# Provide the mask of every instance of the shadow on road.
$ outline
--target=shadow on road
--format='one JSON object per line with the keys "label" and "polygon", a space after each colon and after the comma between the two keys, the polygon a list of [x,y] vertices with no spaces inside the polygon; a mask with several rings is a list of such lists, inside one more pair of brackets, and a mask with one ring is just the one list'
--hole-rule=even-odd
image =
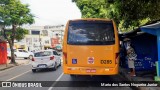
{"label": "shadow on road", "polygon": [[61,68],[59,66],[56,71],[51,68],[40,69],[36,69],[38,70],[34,73],[44,73],[51,72],[55,72],[59,69]]}

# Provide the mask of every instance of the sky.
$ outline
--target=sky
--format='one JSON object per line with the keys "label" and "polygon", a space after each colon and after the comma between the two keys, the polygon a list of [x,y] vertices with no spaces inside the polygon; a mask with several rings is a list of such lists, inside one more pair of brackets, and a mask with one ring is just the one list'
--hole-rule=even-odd
{"label": "sky", "polygon": [[29,8],[31,9],[31,13],[35,16],[35,23],[32,25],[36,26],[53,25],[63,25],[61,24],[65,25],[66,24],[68,20],[72,19],[76,19],[81,18],[81,14],[79,9],[78,8],[75,3],[71,2],[73,0],[21,0],[21,2],[25,4],[29,4]]}

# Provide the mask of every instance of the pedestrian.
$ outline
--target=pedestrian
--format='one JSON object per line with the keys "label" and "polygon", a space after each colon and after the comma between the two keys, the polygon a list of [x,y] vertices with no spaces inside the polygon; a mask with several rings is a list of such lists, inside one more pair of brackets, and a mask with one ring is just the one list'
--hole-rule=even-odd
{"label": "pedestrian", "polygon": [[136,76],[135,71],[135,67],[134,63],[137,58],[137,55],[134,50],[132,46],[131,45],[131,40],[129,38],[125,38],[124,40],[125,42],[126,50],[127,54],[128,66],[130,70],[129,74],[130,72],[130,76]]}
{"label": "pedestrian", "polygon": [[122,67],[126,67],[124,65],[126,53],[125,48],[123,44],[120,44],[120,66]]}

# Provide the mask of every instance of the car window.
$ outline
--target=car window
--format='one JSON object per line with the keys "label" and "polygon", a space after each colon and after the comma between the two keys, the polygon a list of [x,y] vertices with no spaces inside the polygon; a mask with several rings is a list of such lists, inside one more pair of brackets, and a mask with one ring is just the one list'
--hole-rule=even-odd
{"label": "car window", "polygon": [[45,52],[40,52],[34,53],[34,57],[38,57],[49,56],[53,54],[49,51],[43,51]]}
{"label": "car window", "polygon": [[53,51],[54,56],[55,55],[57,55],[59,54],[55,51]]}
{"label": "car window", "polygon": [[34,53],[34,57],[42,57],[44,53],[45,52],[36,52],[38,53]]}
{"label": "car window", "polygon": [[18,50],[19,52],[23,52],[23,50]]}
{"label": "car window", "polygon": [[51,51],[44,51],[44,55],[47,56],[48,56],[52,55]]}
{"label": "car window", "polygon": [[23,52],[28,52],[25,50],[23,50]]}

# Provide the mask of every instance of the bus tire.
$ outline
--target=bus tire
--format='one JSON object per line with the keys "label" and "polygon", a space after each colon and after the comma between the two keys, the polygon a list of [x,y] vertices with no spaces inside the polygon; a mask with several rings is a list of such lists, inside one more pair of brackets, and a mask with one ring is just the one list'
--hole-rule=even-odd
{"label": "bus tire", "polygon": [[76,77],[76,75],[70,74],[70,77],[73,77],[71,78]]}

